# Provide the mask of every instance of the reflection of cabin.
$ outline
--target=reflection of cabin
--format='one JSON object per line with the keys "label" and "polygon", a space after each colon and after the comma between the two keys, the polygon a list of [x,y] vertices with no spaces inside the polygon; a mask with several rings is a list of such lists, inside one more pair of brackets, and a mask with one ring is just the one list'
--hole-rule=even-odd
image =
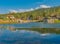
{"label": "reflection of cabin", "polygon": [[7,28],[12,31],[16,31],[16,29],[12,26],[8,26]]}

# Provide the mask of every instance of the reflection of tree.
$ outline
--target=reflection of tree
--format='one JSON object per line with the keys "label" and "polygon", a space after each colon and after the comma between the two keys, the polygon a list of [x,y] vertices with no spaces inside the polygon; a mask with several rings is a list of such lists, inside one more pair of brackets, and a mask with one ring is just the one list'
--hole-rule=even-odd
{"label": "reflection of tree", "polygon": [[41,33],[53,33],[60,34],[60,29],[58,28],[38,28],[32,27],[34,28],[16,28],[16,30],[27,30],[25,31],[29,30],[27,31],[33,31]]}

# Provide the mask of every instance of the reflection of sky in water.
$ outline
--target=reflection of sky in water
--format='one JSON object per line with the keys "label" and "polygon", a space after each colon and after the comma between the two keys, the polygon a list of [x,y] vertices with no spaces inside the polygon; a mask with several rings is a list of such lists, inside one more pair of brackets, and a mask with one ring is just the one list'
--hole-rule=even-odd
{"label": "reflection of sky in water", "polygon": [[[48,26],[49,27],[50,25],[49,26],[47,25],[47,26],[45,26],[45,24],[42,25],[42,24],[39,23],[34,23],[32,24],[32,23],[29,23],[29,24],[23,24],[23,25],[22,24],[10,24],[10,25],[9,24],[6,25],[5,23],[4,25],[0,25],[0,44],[60,44],[60,34],[50,34],[50,33],[45,33],[45,34],[39,33],[35,31],[28,31],[28,30],[16,30],[14,31],[15,27],[29,27],[30,26],[32,27],[33,26],[34,27],[34,26],[38,26],[39,27],[39,26],[43,26],[44,27],[45,26],[46,27]],[[58,23],[55,27],[57,26],[57,27],[60,26]],[[52,27],[53,27],[53,24]],[[44,26],[43,25],[44,25]],[[6,30],[7,29],[7,30]],[[10,30],[9,30],[10,29]]]}
{"label": "reflection of sky in water", "polygon": [[[4,24],[6,25],[0,25],[0,44],[60,44],[60,34],[56,34],[44,33],[46,34],[39,33],[35,31],[22,30],[18,30],[14,31],[15,26],[16,27],[22,26],[25,27],[26,26],[27,28],[28,24],[22,24],[24,25],[20,24],[22,25],[19,24],[15,25],[17,24],[12,25],[8,25]],[[31,27],[33,24],[36,26],[36,24],[33,23],[31,26],[31,23],[29,23]],[[13,31],[11,31],[12,29]],[[39,23],[39,25],[40,25],[40,24]],[[6,29],[7,29],[7,30],[6,31]],[[9,29],[11,30],[8,30]]]}
{"label": "reflection of sky in water", "polygon": [[6,30],[2,30],[4,31],[0,30],[0,44],[60,44],[60,35],[52,34],[47,33],[43,34],[33,31],[22,30],[18,31],[19,30],[12,32],[14,31]]}

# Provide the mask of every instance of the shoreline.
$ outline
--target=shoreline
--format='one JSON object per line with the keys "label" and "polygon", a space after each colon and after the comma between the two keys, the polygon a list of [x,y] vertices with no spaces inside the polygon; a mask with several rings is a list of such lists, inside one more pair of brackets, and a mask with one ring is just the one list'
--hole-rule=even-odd
{"label": "shoreline", "polygon": [[40,21],[38,20],[19,20],[21,21],[14,20],[16,21],[12,20],[0,20],[0,24],[13,24],[24,23],[36,22]]}
{"label": "shoreline", "polygon": [[[20,22],[20,24],[33,22],[41,22],[38,20],[4,20],[0,19],[0,24],[19,24]],[[46,22],[44,23],[53,24],[59,24],[55,22],[56,23],[52,23]]]}

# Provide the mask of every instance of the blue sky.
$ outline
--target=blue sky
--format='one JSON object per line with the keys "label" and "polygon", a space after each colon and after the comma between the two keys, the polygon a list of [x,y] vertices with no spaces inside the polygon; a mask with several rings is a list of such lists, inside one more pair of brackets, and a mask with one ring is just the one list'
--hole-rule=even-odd
{"label": "blue sky", "polygon": [[51,7],[56,6],[60,6],[60,0],[0,0],[0,13],[6,13],[10,10],[14,10],[25,9],[35,8],[41,6],[39,5],[44,5],[53,6]]}

